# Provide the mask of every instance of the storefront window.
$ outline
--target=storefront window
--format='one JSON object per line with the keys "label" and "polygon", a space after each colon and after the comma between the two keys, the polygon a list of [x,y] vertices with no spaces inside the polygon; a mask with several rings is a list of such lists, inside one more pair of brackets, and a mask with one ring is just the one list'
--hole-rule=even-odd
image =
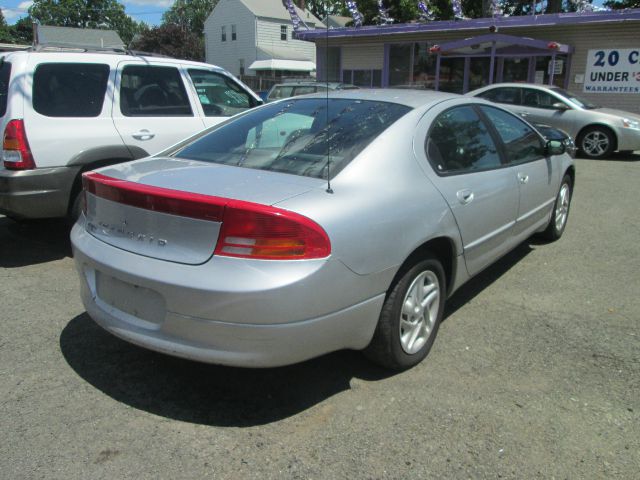
{"label": "storefront window", "polygon": [[429,53],[429,44],[424,42],[423,43],[414,43],[413,68],[413,79],[412,84],[424,88],[431,89],[435,88],[436,56]]}
{"label": "storefront window", "polygon": [[389,86],[394,86],[407,85],[411,83],[410,73],[411,75],[412,44],[405,44],[401,45],[391,45],[389,51]]}
{"label": "storefront window", "polygon": [[405,86],[410,85],[423,88],[435,88],[436,56],[429,53],[430,44],[423,42],[418,43],[397,45],[391,45],[389,51],[389,86]]}
{"label": "storefront window", "polygon": [[439,89],[441,91],[455,93],[463,93],[464,74],[465,62],[465,58],[441,58]]}
{"label": "storefront window", "polygon": [[490,67],[491,61],[490,57],[478,57],[470,59],[469,76],[469,81],[468,90],[473,90],[479,88],[494,82],[490,82]]}
{"label": "storefront window", "polygon": [[502,82],[527,82],[529,74],[529,57],[517,57],[515,58],[504,58],[503,63],[503,67]]}

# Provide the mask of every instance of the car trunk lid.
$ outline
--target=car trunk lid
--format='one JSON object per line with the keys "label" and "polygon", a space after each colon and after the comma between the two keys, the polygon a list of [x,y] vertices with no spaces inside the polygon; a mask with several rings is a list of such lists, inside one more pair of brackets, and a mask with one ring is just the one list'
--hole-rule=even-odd
{"label": "car trunk lid", "polygon": [[[188,264],[200,264],[206,262],[214,253],[226,211],[242,209],[249,206],[253,209],[264,209],[273,204],[301,194],[324,184],[323,180],[229,166],[166,158],[154,158],[106,168],[85,174],[84,181],[86,199],[85,216],[85,228],[95,237],[117,248],[153,258]],[[244,247],[226,247],[230,252],[242,252]]]}

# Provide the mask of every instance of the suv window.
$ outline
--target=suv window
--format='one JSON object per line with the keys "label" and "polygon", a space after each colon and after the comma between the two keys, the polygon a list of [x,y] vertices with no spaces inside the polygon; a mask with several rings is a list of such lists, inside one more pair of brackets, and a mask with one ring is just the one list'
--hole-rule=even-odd
{"label": "suv window", "polygon": [[332,178],[340,171],[382,132],[411,109],[406,106],[392,103],[358,100],[321,98],[317,99],[294,99],[284,104],[273,103],[259,109],[252,110],[221,126],[184,147],[175,157],[318,178],[327,178],[327,162],[330,154],[330,171]]}
{"label": "suv window", "polygon": [[8,62],[2,62],[0,65],[0,116],[4,116],[6,112],[7,106],[7,102],[9,86],[11,70],[11,64]]}
{"label": "suv window", "polygon": [[198,98],[202,106],[206,116],[231,116],[255,106],[255,103],[248,93],[237,84],[227,77],[223,75],[211,71],[194,69],[189,69],[188,71],[197,93]]}
{"label": "suv window", "polygon": [[501,166],[501,161],[495,144],[484,123],[474,109],[470,106],[455,107],[440,114],[434,121],[427,138],[426,147],[427,155],[435,170],[439,173],[461,173],[491,169]]}
{"label": "suv window", "polygon": [[105,96],[110,68],[105,64],[69,63],[47,63],[38,65],[34,73],[33,86],[33,109],[40,114],[51,117],[95,117],[101,114]]}
{"label": "suv window", "polygon": [[136,65],[128,65],[123,68],[120,90],[120,109],[123,115],[132,117],[143,116],[194,116],[191,107],[180,73],[176,67]]}
{"label": "suv window", "polygon": [[515,87],[501,87],[488,90],[478,95],[480,97],[490,101],[498,103],[513,104],[520,104],[520,89]]}
{"label": "suv window", "polygon": [[515,116],[496,108],[481,106],[481,110],[485,113],[496,129],[504,144],[508,161],[511,163],[523,163],[539,159],[544,157],[544,146],[538,134],[524,122]]}
{"label": "suv window", "polygon": [[548,93],[540,90],[530,89],[523,89],[522,105],[530,107],[548,109],[553,109],[553,104],[560,101]]}

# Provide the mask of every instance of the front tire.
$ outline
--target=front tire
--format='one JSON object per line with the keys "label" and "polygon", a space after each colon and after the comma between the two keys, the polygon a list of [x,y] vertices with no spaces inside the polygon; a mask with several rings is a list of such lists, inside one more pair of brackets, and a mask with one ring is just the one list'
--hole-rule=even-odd
{"label": "front tire", "polygon": [[444,310],[446,292],[444,268],[437,259],[431,257],[417,263],[407,270],[392,287],[386,297],[372,341],[363,353],[374,362],[389,369],[402,370],[413,367],[426,357],[434,343]]}
{"label": "front tire", "polygon": [[600,159],[607,158],[615,150],[615,137],[612,131],[605,127],[593,126],[585,129],[580,135],[578,139],[578,146],[582,154],[586,157],[592,159]]}
{"label": "front tire", "polygon": [[551,217],[548,225],[544,232],[542,232],[542,237],[549,241],[556,241],[562,236],[565,229],[569,213],[573,187],[573,183],[571,178],[569,175],[565,175],[562,180],[560,188],[555,201]]}

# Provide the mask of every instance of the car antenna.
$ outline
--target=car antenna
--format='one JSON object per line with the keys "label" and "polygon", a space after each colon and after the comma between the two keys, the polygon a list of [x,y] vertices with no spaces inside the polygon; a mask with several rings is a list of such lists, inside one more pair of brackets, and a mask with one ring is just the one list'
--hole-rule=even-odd
{"label": "car antenna", "polygon": [[329,63],[329,12],[327,8],[327,1],[324,2],[325,10],[325,25],[326,29],[325,48],[325,60],[324,71],[326,86],[326,117],[327,125],[325,141],[327,142],[327,187],[326,192],[330,194],[334,193],[331,187],[330,162],[329,119],[329,80],[328,82]]}

